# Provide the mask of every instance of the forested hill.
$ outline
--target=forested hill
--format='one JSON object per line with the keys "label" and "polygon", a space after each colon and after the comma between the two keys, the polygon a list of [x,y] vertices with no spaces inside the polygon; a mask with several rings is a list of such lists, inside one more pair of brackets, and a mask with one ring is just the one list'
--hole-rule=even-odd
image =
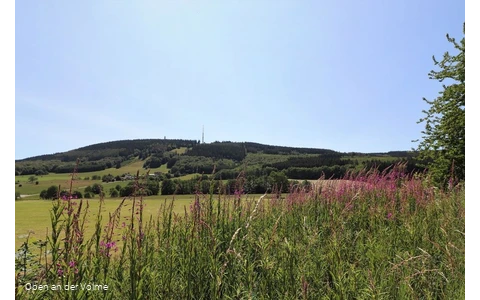
{"label": "forested hill", "polygon": [[136,140],[124,140],[108,142],[91,145],[65,152],[32,157],[15,161],[16,175],[44,175],[50,173],[70,173],[75,167],[78,158],[77,172],[91,172],[114,168],[118,169],[134,161],[142,160],[144,168],[157,168],[164,165],[172,176],[179,176],[196,173],[207,173],[217,172],[217,176],[225,179],[235,177],[242,169],[261,174],[273,171],[282,171],[290,177],[317,178],[320,173],[337,177],[349,170],[371,165],[379,166],[383,164],[384,166],[400,160],[411,161],[414,156],[413,152],[401,151],[393,151],[389,153],[373,153],[369,154],[355,153],[343,153],[328,149],[306,148],[278,146],[249,142],[226,142],[202,143],[196,140],[166,139],[140,139]]}

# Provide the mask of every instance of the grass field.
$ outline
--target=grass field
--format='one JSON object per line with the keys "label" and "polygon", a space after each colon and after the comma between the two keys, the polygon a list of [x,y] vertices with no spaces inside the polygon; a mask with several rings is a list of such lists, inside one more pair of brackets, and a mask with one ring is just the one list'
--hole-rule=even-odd
{"label": "grass field", "polygon": [[[29,232],[34,232],[30,235],[33,240],[38,239],[44,240],[48,227],[51,233],[50,212],[52,208],[52,201],[48,200],[23,200],[15,202],[15,249],[16,251],[25,240],[26,236]],[[155,216],[159,209],[166,199],[171,200],[174,196],[153,196],[144,198],[146,204],[144,212],[148,218],[151,215]],[[188,208],[191,203],[194,199],[194,195],[179,195],[174,197],[174,213],[183,213],[185,205]],[[92,234],[94,229],[90,224],[95,220],[100,200],[98,199],[84,199],[84,204],[90,203],[90,211],[89,218],[92,222],[87,224],[87,234]],[[106,198],[102,217],[107,220],[108,214],[113,212],[119,205],[122,198]],[[131,200],[125,202],[131,204]]]}
{"label": "grass field", "polygon": [[[28,233],[31,232],[30,236],[32,240],[44,240],[48,229],[51,233],[51,227],[50,212],[52,209],[52,200],[23,200],[15,202],[15,250],[17,250],[25,240]],[[156,217],[159,210],[166,200],[170,201],[174,199],[173,213],[183,214],[186,207],[188,211],[190,206],[195,199],[195,195],[181,195],[171,196],[173,195],[163,196],[154,196],[144,197],[144,204],[145,202],[144,212],[147,219],[151,216]],[[100,198],[94,199],[83,199],[85,206],[88,202],[90,206],[90,212],[88,216],[86,234],[92,234],[94,229],[93,226],[99,206]],[[123,198],[105,198],[102,217],[104,220],[108,219],[108,214],[113,212],[119,205]],[[262,195],[247,195],[251,198],[257,198]],[[133,200],[126,200],[125,204],[130,205]],[[127,213],[130,206],[123,210],[124,213]]]}

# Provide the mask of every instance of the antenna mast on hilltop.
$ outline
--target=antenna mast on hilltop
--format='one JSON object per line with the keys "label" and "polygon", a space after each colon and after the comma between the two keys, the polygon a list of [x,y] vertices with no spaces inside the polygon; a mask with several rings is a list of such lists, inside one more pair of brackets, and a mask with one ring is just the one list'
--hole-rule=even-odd
{"label": "antenna mast on hilltop", "polygon": [[202,145],[204,142],[204,127],[202,124]]}

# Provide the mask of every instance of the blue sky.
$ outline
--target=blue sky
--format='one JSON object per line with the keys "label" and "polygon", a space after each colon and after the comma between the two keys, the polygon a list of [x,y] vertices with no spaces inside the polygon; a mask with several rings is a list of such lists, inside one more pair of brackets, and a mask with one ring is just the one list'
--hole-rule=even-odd
{"label": "blue sky", "polygon": [[17,1],[15,7],[15,158],[20,159],[37,155],[61,152],[96,143],[123,139],[158,138],[200,139],[204,125],[206,142],[221,141],[248,141],[277,145],[324,148],[340,151],[375,152],[410,149],[416,145],[412,140],[420,138],[424,124],[416,124],[427,104],[421,98],[434,99],[441,89],[440,83],[428,79],[428,72],[434,68],[432,56],[440,57],[452,48],[444,36],[448,33],[460,41],[465,17],[465,3],[461,1],[299,1],[238,1]]}

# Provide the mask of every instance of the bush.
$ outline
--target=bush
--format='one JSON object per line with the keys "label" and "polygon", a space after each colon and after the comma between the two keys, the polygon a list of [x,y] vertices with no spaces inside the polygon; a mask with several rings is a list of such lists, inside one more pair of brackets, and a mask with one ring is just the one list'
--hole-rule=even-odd
{"label": "bush", "polygon": [[115,181],[115,177],[113,175],[109,174],[108,175],[104,175],[102,178],[102,182],[111,182]]}
{"label": "bush", "polygon": [[103,189],[102,185],[101,185],[97,183],[96,183],[91,186],[91,192],[95,194],[99,194],[101,193]]}
{"label": "bush", "polygon": [[46,191],[46,198],[44,199],[57,199],[58,195],[58,187],[54,185],[51,185]]}
{"label": "bush", "polygon": [[81,192],[79,191],[74,191],[72,194],[73,197],[79,199],[83,198],[83,196]]}

